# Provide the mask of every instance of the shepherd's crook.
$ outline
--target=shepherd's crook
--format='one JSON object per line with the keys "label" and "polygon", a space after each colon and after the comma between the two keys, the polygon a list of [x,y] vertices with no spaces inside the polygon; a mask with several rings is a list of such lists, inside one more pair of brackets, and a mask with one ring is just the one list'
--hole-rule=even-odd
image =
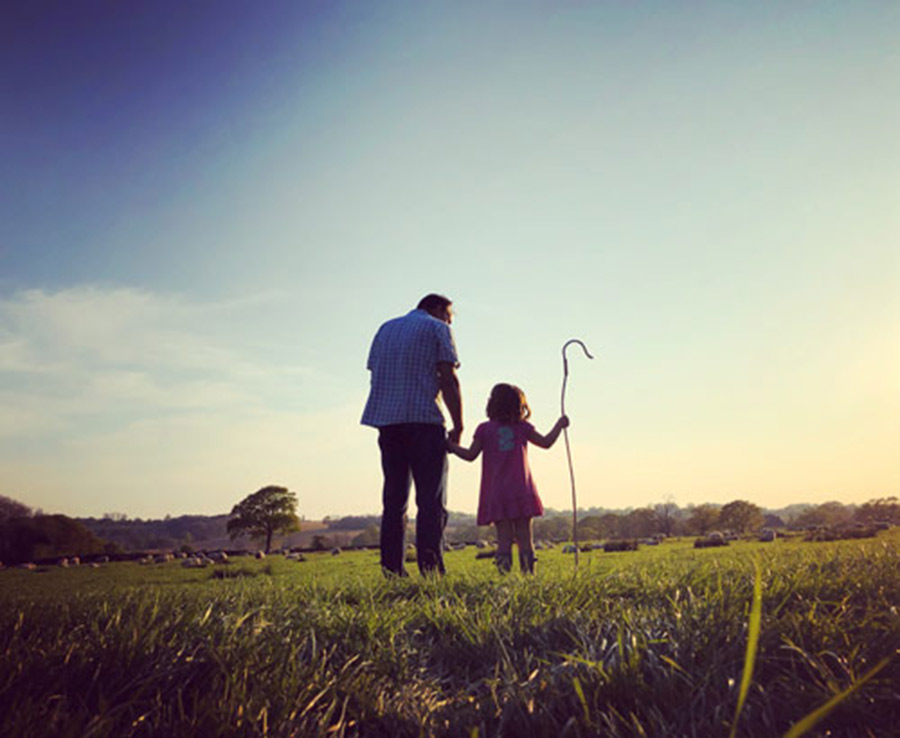
{"label": "shepherd's crook", "polygon": [[[579,557],[579,553],[577,533],[577,505],[575,481],[568,435],[567,428],[563,428],[563,431],[569,469],[572,492],[573,512],[573,534],[574,556],[575,567],[577,571]],[[594,358],[590,353],[583,342],[577,339],[571,339],[563,345],[562,352],[564,373],[561,394],[561,414],[565,416],[565,397],[568,375],[568,364],[566,355],[566,351],[569,345],[573,343],[580,345],[588,359]]]}

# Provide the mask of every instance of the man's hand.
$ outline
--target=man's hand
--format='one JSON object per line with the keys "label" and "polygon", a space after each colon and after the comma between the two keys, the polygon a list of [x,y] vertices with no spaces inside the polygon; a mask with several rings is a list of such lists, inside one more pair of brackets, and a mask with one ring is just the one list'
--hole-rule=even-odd
{"label": "man's hand", "polygon": [[460,439],[463,427],[462,401],[459,383],[453,364],[446,362],[438,362],[437,368],[439,387],[444,404],[449,413],[452,427],[448,437],[457,444]]}

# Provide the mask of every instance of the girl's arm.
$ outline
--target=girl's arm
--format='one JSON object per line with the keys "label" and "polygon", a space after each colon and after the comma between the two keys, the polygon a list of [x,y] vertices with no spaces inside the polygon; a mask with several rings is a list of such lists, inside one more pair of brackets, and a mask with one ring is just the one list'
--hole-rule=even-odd
{"label": "girl's arm", "polygon": [[466,461],[473,461],[478,457],[482,450],[482,444],[481,437],[476,435],[473,440],[472,444],[468,449],[448,439],[446,443],[448,450]]}
{"label": "girl's arm", "polygon": [[531,426],[527,438],[528,441],[542,448],[548,449],[555,443],[563,429],[568,427],[570,423],[568,417],[563,414],[558,420],[549,433],[545,435],[540,434]]}

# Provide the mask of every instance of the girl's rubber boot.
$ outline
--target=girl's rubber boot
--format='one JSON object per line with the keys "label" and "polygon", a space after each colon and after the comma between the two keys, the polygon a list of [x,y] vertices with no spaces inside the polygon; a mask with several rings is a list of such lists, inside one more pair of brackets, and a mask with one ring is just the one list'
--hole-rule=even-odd
{"label": "girl's rubber boot", "polygon": [[512,565],[512,557],[511,553],[504,553],[506,554],[497,553],[495,557],[495,562],[499,571],[504,574],[510,572]]}
{"label": "girl's rubber boot", "polygon": [[519,562],[522,573],[529,574],[535,574],[537,558],[533,550],[527,550],[523,551],[519,550]]}

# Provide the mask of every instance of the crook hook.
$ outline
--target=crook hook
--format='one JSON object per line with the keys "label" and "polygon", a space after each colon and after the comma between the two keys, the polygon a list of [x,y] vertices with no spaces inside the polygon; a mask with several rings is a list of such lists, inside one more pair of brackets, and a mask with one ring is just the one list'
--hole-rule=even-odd
{"label": "crook hook", "polygon": [[574,343],[579,345],[588,359],[593,359],[594,357],[589,351],[583,342],[578,339],[570,339],[562,346],[562,351],[564,370],[564,378],[561,396],[561,414],[565,416],[565,392],[568,373],[568,363],[566,353],[566,351],[569,345]]}

